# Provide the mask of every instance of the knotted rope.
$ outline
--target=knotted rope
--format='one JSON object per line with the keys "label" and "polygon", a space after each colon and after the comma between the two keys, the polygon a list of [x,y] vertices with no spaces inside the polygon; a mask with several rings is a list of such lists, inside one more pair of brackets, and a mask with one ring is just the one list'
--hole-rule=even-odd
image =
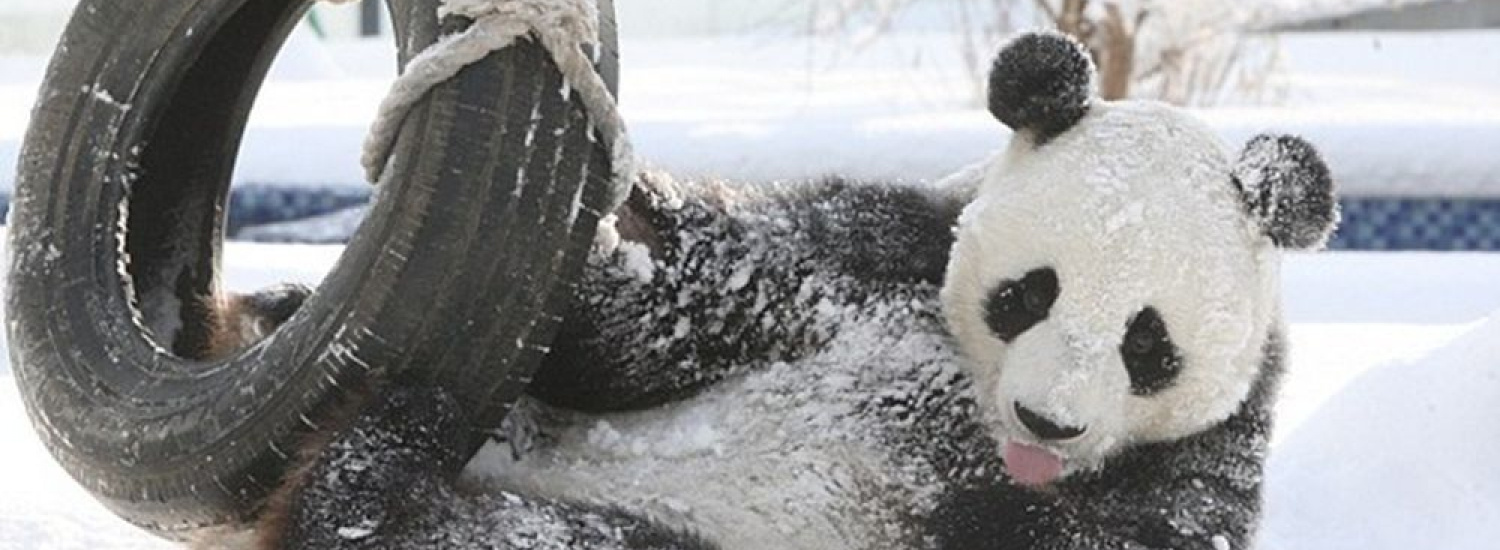
{"label": "knotted rope", "polygon": [[[442,37],[410,59],[405,70],[392,84],[378,111],[363,147],[361,162],[370,183],[378,183],[382,177],[402,121],[413,105],[435,86],[454,76],[462,69],[530,34],[546,49],[564,77],[564,82],[578,94],[596,132],[610,149],[612,158],[612,180],[611,199],[604,212],[612,212],[628,195],[635,169],[632,148],[615,100],[584,49],[585,44],[600,45],[594,51],[601,51],[597,9],[592,0],[439,0],[438,17],[459,16],[472,20],[472,25],[460,33]],[[334,3],[344,3],[352,0],[323,0]]]}

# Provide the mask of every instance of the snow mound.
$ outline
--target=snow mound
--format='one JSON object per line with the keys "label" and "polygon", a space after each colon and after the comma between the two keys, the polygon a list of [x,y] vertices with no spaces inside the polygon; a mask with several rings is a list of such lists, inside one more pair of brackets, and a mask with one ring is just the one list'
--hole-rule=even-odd
{"label": "snow mound", "polygon": [[[1276,445],[1269,462],[1266,526],[1260,541],[1264,550],[1287,550],[1301,548],[1442,548],[1448,550],[1492,548],[1500,519],[1500,460],[1500,403],[1500,312],[1496,312],[1447,346],[1417,360],[1395,362],[1365,372],[1328,401]],[[1293,364],[1292,369],[1315,369],[1329,365]]]}

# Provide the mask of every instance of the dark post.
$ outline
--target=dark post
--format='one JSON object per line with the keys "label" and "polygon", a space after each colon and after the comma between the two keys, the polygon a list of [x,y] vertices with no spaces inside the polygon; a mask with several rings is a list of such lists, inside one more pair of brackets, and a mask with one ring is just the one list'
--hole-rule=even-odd
{"label": "dark post", "polygon": [[364,0],[361,2],[360,27],[360,35],[366,37],[380,35],[380,16],[381,2],[378,0]]}

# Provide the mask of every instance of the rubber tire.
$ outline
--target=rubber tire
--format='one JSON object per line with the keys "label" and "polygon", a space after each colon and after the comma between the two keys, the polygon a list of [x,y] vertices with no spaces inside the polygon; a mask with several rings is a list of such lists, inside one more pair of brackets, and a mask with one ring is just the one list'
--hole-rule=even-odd
{"label": "rubber tire", "polygon": [[[563,81],[543,49],[526,40],[494,54],[432,91],[407,117],[392,160],[366,220],[314,295],[276,333],[241,354],[211,362],[191,358],[205,347],[208,311],[203,298],[215,291],[228,185],[245,119],[271,59],[307,6],[305,0],[85,0],[78,4],[45,77],[22,152],[10,223],[11,262],[6,300],[12,368],[36,431],[63,468],[119,516],[164,537],[182,539],[196,529],[245,521],[255,514],[311,431],[376,379],[401,373],[441,384],[460,398],[475,428],[495,427],[529,380],[556,328],[567,282],[577,280],[605,198],[610,161],[576,99],[559,94]],[[436,21],[436,0],[391,0],[390,5],[402,61],[465,21]],[[601,5],[608,31],[600,73],[617,75],[611,5]]]}

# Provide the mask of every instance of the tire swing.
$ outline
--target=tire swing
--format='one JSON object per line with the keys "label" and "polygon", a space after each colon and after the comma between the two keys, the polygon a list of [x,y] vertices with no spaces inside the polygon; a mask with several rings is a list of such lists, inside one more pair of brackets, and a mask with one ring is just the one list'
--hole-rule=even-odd
{"label": "tire swing", "polygon": [[[216,294],[227,194],[236,152],[252,100],[280,44],[308,6],[308,0],[82,0],[48,69],[22,153],[10,224],[11,265],[5,305],[13,371],[34,426],[46,447],[73,477],[119,516],[162,537],[181,539],[202,528],[232,524],[253,516],[309,433],[329,414],[379,377],[409,376],[450,389],[477,430],[496,426],[529,380],[555,330],[566,283],[578,277],[600,215],[612,206],[619,178],[611,139],[600,139],[578,93],[557,93],[570,88],[546,49],[527,39],[485,55],[415,98],[392,127],[389,154],[368,216],[320,287],[285,324],[264,340],[227,358],[201,359],[209,332],[207,298]],[[473,20],[438,14],[440,0],[388,0],[402,66],[441,36],[463,31]],[[612,0],[599,0],[597,69],[612,88],[616,73]]]}

